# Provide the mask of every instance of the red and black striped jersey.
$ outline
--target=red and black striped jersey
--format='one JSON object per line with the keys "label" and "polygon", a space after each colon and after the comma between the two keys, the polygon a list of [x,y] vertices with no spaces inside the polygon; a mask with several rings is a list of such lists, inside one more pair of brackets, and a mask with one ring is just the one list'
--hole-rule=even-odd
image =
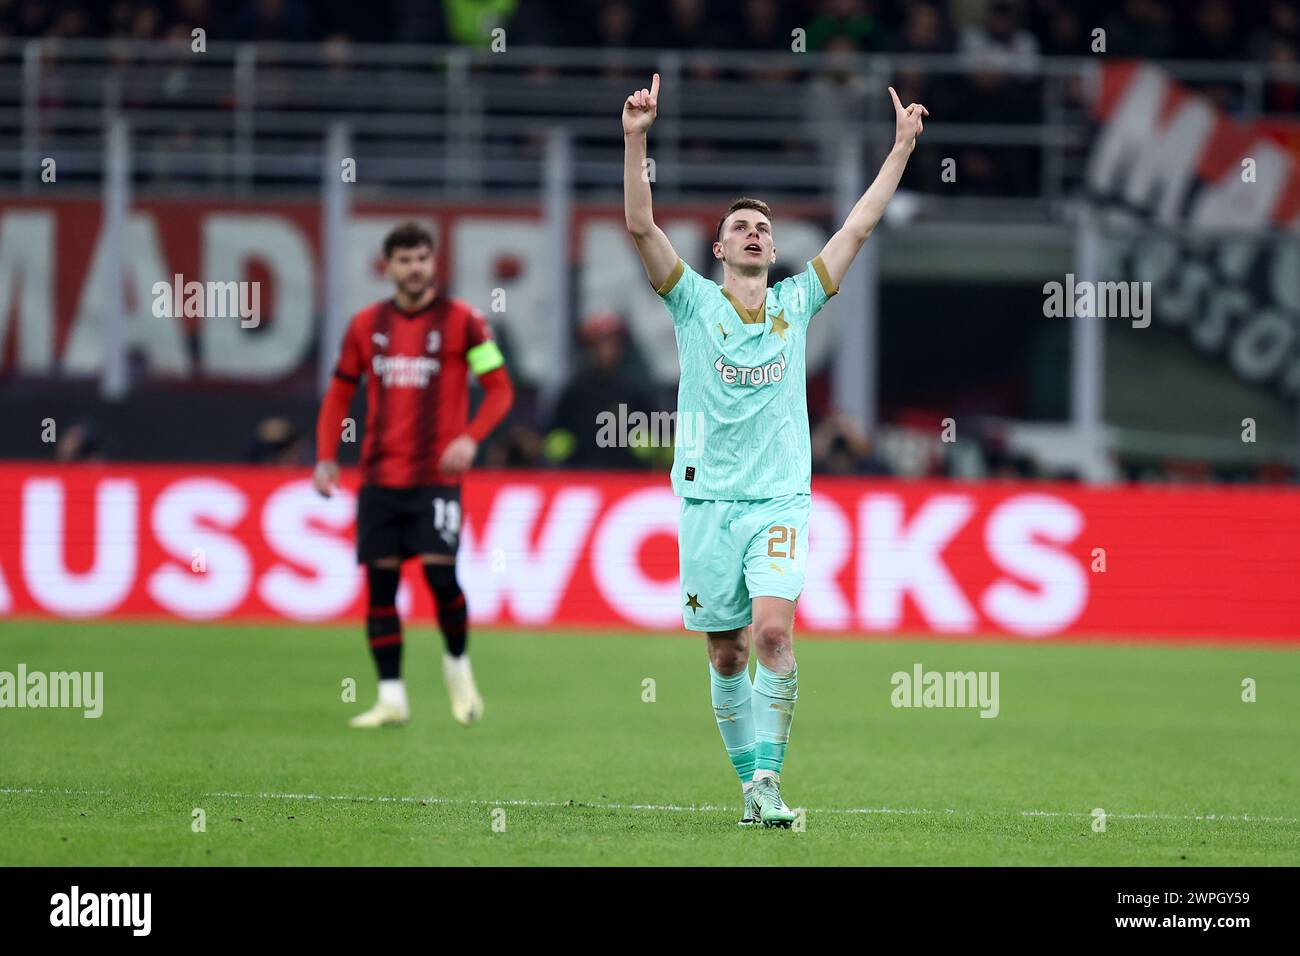
{"label": "red and black striped jersey", "polygon": [[461,476],[439,472],[436,465],[449,442],[468,431],[468,372],[481,376],[503,365],[503,359],[483,314],[464,302],[438,294],[425,308],[405,313],[390,299],[365,308],[353,317],[346,332],[334,375],[353,384],[366,377],[367,414],[361,458],[362,482],[392,487],[458,483]]}

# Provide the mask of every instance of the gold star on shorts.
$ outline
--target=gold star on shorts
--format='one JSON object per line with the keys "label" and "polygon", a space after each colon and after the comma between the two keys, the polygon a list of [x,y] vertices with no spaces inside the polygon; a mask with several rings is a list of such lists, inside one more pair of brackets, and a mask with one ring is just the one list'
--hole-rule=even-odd
{"label": "gold star on shorts", "polygon": [[688,594],[688,600],[685,605],[692,609],[693,613],[699,610],[702,606],[698,601],[697,594]]}

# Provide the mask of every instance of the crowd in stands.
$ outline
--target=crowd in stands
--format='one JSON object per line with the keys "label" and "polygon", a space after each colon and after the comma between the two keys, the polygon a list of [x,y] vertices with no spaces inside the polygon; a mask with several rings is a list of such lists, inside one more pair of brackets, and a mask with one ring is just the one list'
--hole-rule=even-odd
{"label": "crowd in stands", "polygon": [[994,54],[1011,69],[1039,55],[1085,55],[1091,51],[1094,29],[1106,30],[1108,53],[1161,59],[1293,61],[1300,46],[1300,8],[1294,0],[653,0],[367,0],[103,0],[0,0],[0,37],[114,37],[144,39],[188,37],[194,27],[204,28],[210,37],[246,41],[325,41],[429,43],[487,46],[494,28],[505,27],[511,42],[520,45],[759,50],[789,47],[792,30],[804,29],[808,51],[851,50],[865,52],[964,52]]}

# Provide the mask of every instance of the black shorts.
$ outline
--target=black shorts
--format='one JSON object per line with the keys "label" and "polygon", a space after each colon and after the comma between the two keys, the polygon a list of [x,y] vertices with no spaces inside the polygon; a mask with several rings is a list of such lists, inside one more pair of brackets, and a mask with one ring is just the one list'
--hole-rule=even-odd
{"label": "black shorts", "polygon": [[461,522],[460,490],[459,486],[421,486],[405,488],[393,488],[374,485],[362,485],[359,491],[357,518],[357,560],[362,564],[389,557],[408,558],[419,554],[457,555]]}

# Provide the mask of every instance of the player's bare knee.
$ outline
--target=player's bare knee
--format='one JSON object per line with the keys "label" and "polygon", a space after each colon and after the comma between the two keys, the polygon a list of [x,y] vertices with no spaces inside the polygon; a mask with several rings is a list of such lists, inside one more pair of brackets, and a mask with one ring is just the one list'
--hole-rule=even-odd
{"label": "player's bare knee", "polygon": [[747,659],[734,655],[723,657],[717,657],[711,662],[715,671],[723,677],[729,677],[739,673],[747,667]]}
{"label": "player's bare knee", "polygon": [[754,626],[754,646],[761,660],[771,669],[773,662],[784,665],[788,662],[787,670],[793,668],[792,630],[781,621],[757,622]]}
{"label": "player's bare knee", "polygon": [[708,652],[711,665],[721,676],[730,676],[739,672],[747,666],[749,658],[748,628],[741,628],[733,631],[709,633]]}

